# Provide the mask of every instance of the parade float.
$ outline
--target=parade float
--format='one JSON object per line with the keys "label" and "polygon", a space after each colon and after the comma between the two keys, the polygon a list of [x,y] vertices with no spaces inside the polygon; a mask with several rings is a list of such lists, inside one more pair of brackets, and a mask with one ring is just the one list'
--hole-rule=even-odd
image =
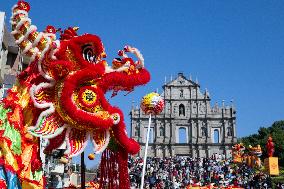
{"label": "parade float", "polygon": [[232,147],[232,155],[233,163],[244,163],[250,167],[260,169],[262,165],[260,157],[262,154],[262,150],[260,146],[261,145],[258,145],[254,147],[250,145],[247,148],[248,152],[245,152],[246,147],[242,144],[244,143],[238,143],[233,146]]}
{"label": "parade float", "polygon": [[[49,144],[45,149],[45,153],[50,153],[65,141],[68,147],[65,153],[65,158],[70,158],[80,154],[85,148],[89,139],[93,142],[94,154],[102,153],[100,172],[100,188],[129,188],[129,179],[127,165],[128,154],[136,154],[140,148],[138,143],[127,136],[123,115],[120,109],[111,105],[105,97],[106,92],[112,91],[114,96],[120,91],[132,92],[135,86],[146,84],[150,79],[150,75],[144,67],[144,60],[139,50],[130,46],[126,46],[118,52],[119,58],[115,58],[110,66],[105,60],[106,55],[103,43],[98,36],[90,34],[78,35],[78,27],[70,27],[65,30],[59,30],[52,26],[47,26],[44,32],[39,32],[36,26],[32,25],[29,17],[30,5],[26,2],[20,1],[13,7],[11,20],[12,28],[12,34],[23,54],[31,59],[29,65],[18,77],[16,84],[10,89],[7,96],[0,105],[0,153],[1,157],[0,178],[0,188],[14,189],[19,188],[28,189],[39,188],[45,188],[45,179],[43,174],[41,160],[39,154],[40,138],[49,139]],[[136,61],[129,57],[129,52],[138,57]]]}
{"label": "parade float", "polygon": [[243,161],[244,152],[245,148],[243,144],[242,143],[238,143],[233,146],[232,147],[232,158],[234,163],[242,163]]}
{"label": "parade float", "polygon": [[245,162],[246,162],[248,166],[255,168],[261,168],[262,165],[260,157],[262,154],[262,150],[260,146],[261,145],[258,145],[254,147],[250,145],[249,146],[248,148],[249,152],[245,158]]}

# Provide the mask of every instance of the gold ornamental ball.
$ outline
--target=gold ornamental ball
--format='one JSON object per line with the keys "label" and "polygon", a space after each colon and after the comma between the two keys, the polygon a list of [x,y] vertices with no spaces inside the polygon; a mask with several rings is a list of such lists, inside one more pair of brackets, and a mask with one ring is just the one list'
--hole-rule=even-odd
{"label": "gold ornamental ball", "polygon": [[94,160],[95,159],[95,155],[92,153],[88,155],[88,159],[90,160]]}
{"label": "gold ornamental ball", "polygon": [[153,92],[146,95],[142,98],[141,105],[140,104],[142,111],[146,114],[152,114],[156,115],[159,114],[163,111],[164,107],[164,102],[163,98],[157,93]]}

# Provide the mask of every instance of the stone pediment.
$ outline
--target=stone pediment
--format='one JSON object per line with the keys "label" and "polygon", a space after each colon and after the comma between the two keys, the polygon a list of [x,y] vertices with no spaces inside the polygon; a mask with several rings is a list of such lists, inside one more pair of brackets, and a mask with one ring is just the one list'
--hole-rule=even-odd
{"label": "stone pediment", "polygon": [[187,79],[183,74],[184,73],[179,73],[177,77],[178,78],[176,78],[165,85],[178,86],[199,86],[199,85],[191,80]]}

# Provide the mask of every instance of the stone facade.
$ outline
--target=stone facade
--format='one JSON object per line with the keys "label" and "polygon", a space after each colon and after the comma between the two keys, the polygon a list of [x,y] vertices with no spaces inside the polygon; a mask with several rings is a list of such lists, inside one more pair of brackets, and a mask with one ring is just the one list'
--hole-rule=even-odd
{"label": "stone facade", "polygon": [[[165,107],[162,113],[159,115],[152,117],[148,154],[150,156],[162,157],[175,156],[210,157],[216,153],[223,154],[227,157],[231,157],[231,148],[233,144],[237,142],[236,131],[236,111],[233,105],[225,106],[224,101],[220,108],[216,103],[212,108],[210,104],[211,99],[207,90],[202,94],[198,83],[186,78],[182,73],[179,73],[176,79],[173,80],[163,86],[164,90],[162,94],[165,102]],[[141,149],[138,155],[143,157],[149,116],[144,114],[139,107],[133,107],[130,114],[131,116],[131,137],[138,141],[141,145]]]}

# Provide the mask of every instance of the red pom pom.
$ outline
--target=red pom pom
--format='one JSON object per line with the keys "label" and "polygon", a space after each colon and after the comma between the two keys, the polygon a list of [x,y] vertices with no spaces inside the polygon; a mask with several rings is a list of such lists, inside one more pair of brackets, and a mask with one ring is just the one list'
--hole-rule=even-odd
{"label": "red pom pom", "polygon": [[30,8],[30,7],[29,3],[28,3],[24,1],[18,1],[18,3],[17,4],[19,9],[22,10],[29,12]]}
{"label": "red pom pom", "polygon": [[123,56],[124,55],[124,51],[123,50],[119,50],[118,53],[119,56]]}
{"label": "red pom pom", "polygon": [[56,30],[54,26],[48,25],[45,30],[47,33],[55,34],[56,32]]}
{"label": "red pom pom", "polygon": [[68,29],[64,30],[62,34],[60,36],[60,40],[69,40],[75,37],[76,36],[78,36],[77,31],[77,30],[80,28],[76,27],[71,28],[73,27],[68,27]]}

